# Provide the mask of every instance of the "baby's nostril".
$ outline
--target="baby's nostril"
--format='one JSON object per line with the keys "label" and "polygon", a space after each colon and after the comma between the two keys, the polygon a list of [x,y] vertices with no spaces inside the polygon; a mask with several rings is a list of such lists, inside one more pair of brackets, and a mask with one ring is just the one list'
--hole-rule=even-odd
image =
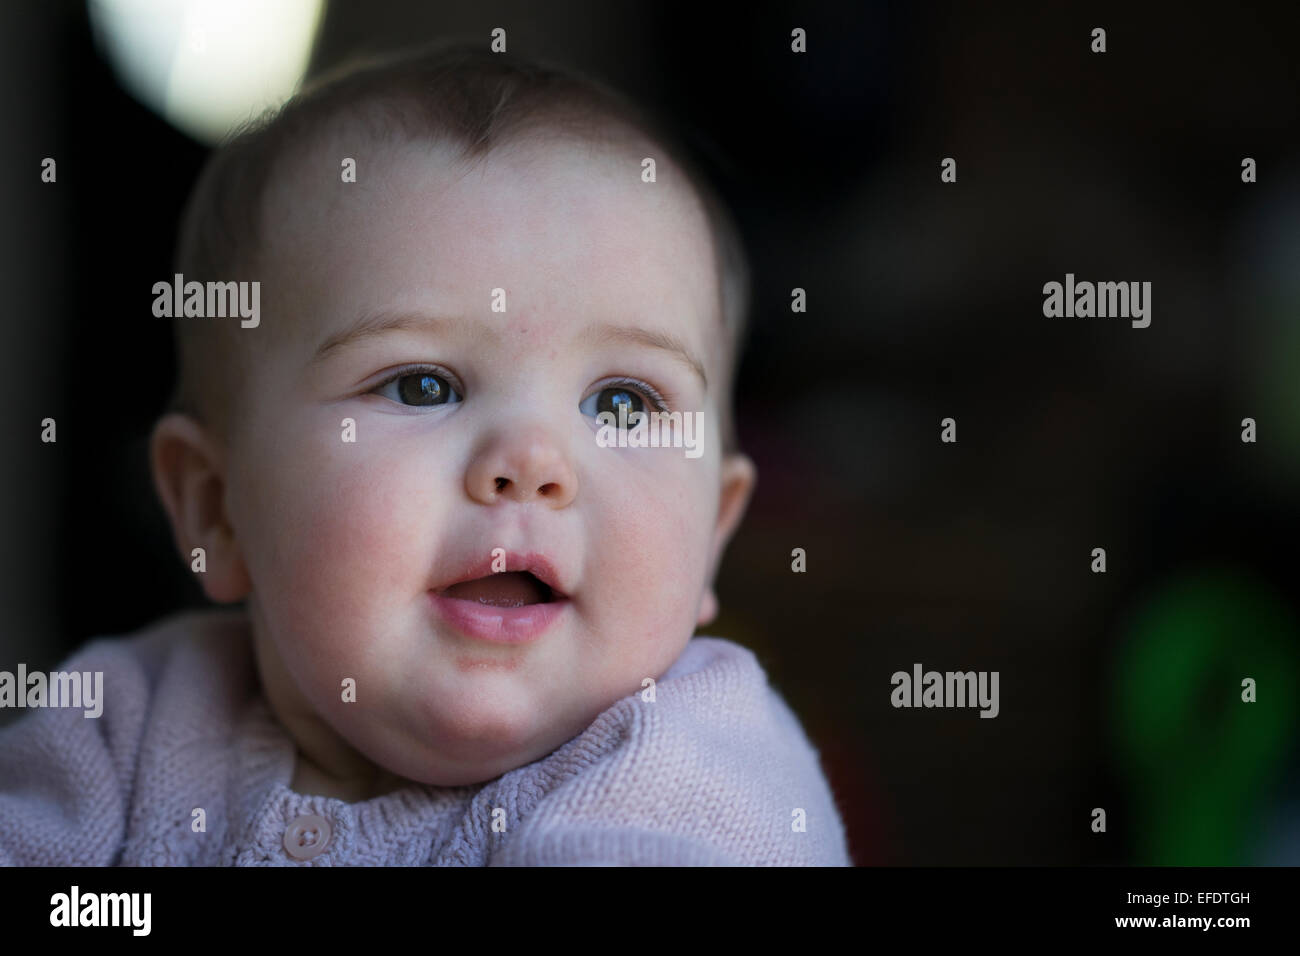
{"label": "baby's nostril", "polygon": [[505,489],[506,486],[510,484],[509,479],[502,477],[498,477],[495,479],[496,489],[499,492]]}
{"label": "baby's nostril", "polygon": [[539,494],[544,497],[552,494],[556,487],[554,483],[548,483],[539,487],[538,490]]}

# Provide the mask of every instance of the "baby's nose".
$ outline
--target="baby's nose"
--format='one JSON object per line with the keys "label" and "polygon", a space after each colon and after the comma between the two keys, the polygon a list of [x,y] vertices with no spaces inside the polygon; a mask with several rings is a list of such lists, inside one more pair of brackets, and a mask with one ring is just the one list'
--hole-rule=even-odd
{"label": "baby's nose", "polygon": [[491,504],[503,499],[521,502],[535,501],[557,509],[565,507],[573,501],[577,491],[577,478],[571,462],[558,441],[544,429],[535,428],[497,436],[474,457],[466,476],[466,485],[469,496],[480,503]]}

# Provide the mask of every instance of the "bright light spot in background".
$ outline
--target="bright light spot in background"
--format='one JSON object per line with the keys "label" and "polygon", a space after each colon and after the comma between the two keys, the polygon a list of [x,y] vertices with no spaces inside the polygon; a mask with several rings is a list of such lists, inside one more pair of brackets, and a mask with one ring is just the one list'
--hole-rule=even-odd
{"label": "bright light spot in background", "polygon": [[180,129],[200,141],[213,145],[243,121],[281,103],[292,95],[306,70],[325,0],[89,0],[89,12],[96,39],[127,91]]}

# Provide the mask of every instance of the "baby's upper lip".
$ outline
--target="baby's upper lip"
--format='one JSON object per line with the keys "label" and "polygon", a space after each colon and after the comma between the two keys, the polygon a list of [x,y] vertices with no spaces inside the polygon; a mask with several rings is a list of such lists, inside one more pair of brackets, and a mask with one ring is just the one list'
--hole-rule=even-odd
{"label": "baby's upper lip", "polygon": [[561,577],[552,562],[546,555],[536,552],[517,552],[507,551],[504,556],[490,554],[467,565],[454,577],[433,590],[439,594],[457,584],[490,576],[494,573],[517,572],[530,573],[554,592],[557,600],[567,598],[567,593],[561,585]]}

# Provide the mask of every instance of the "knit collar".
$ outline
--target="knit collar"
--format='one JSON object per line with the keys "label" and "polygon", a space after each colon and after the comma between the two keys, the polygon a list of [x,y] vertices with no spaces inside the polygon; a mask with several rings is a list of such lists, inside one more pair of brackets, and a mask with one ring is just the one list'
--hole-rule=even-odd
{"label": "knit collar", "polygon": [[404,838],[437,830],[439,823],[464,806],[483,785],[436,787],[412,782],[396,790],[361,802],[349,803],[335,797],[300,793],[290,788],[297,757],[296,744],[275,717],[265,697],[260,694],[251,700],[238,726],[234,780],[239,791],[231,795],[236,820],[247,822],[245,831],[237,835],[237,843],[257,843],[276,838],[294,818],[305,815],[320,815],[331,821],[334,831],[334,854],[337,858],[348,859],[359,842],[373,852]]}

